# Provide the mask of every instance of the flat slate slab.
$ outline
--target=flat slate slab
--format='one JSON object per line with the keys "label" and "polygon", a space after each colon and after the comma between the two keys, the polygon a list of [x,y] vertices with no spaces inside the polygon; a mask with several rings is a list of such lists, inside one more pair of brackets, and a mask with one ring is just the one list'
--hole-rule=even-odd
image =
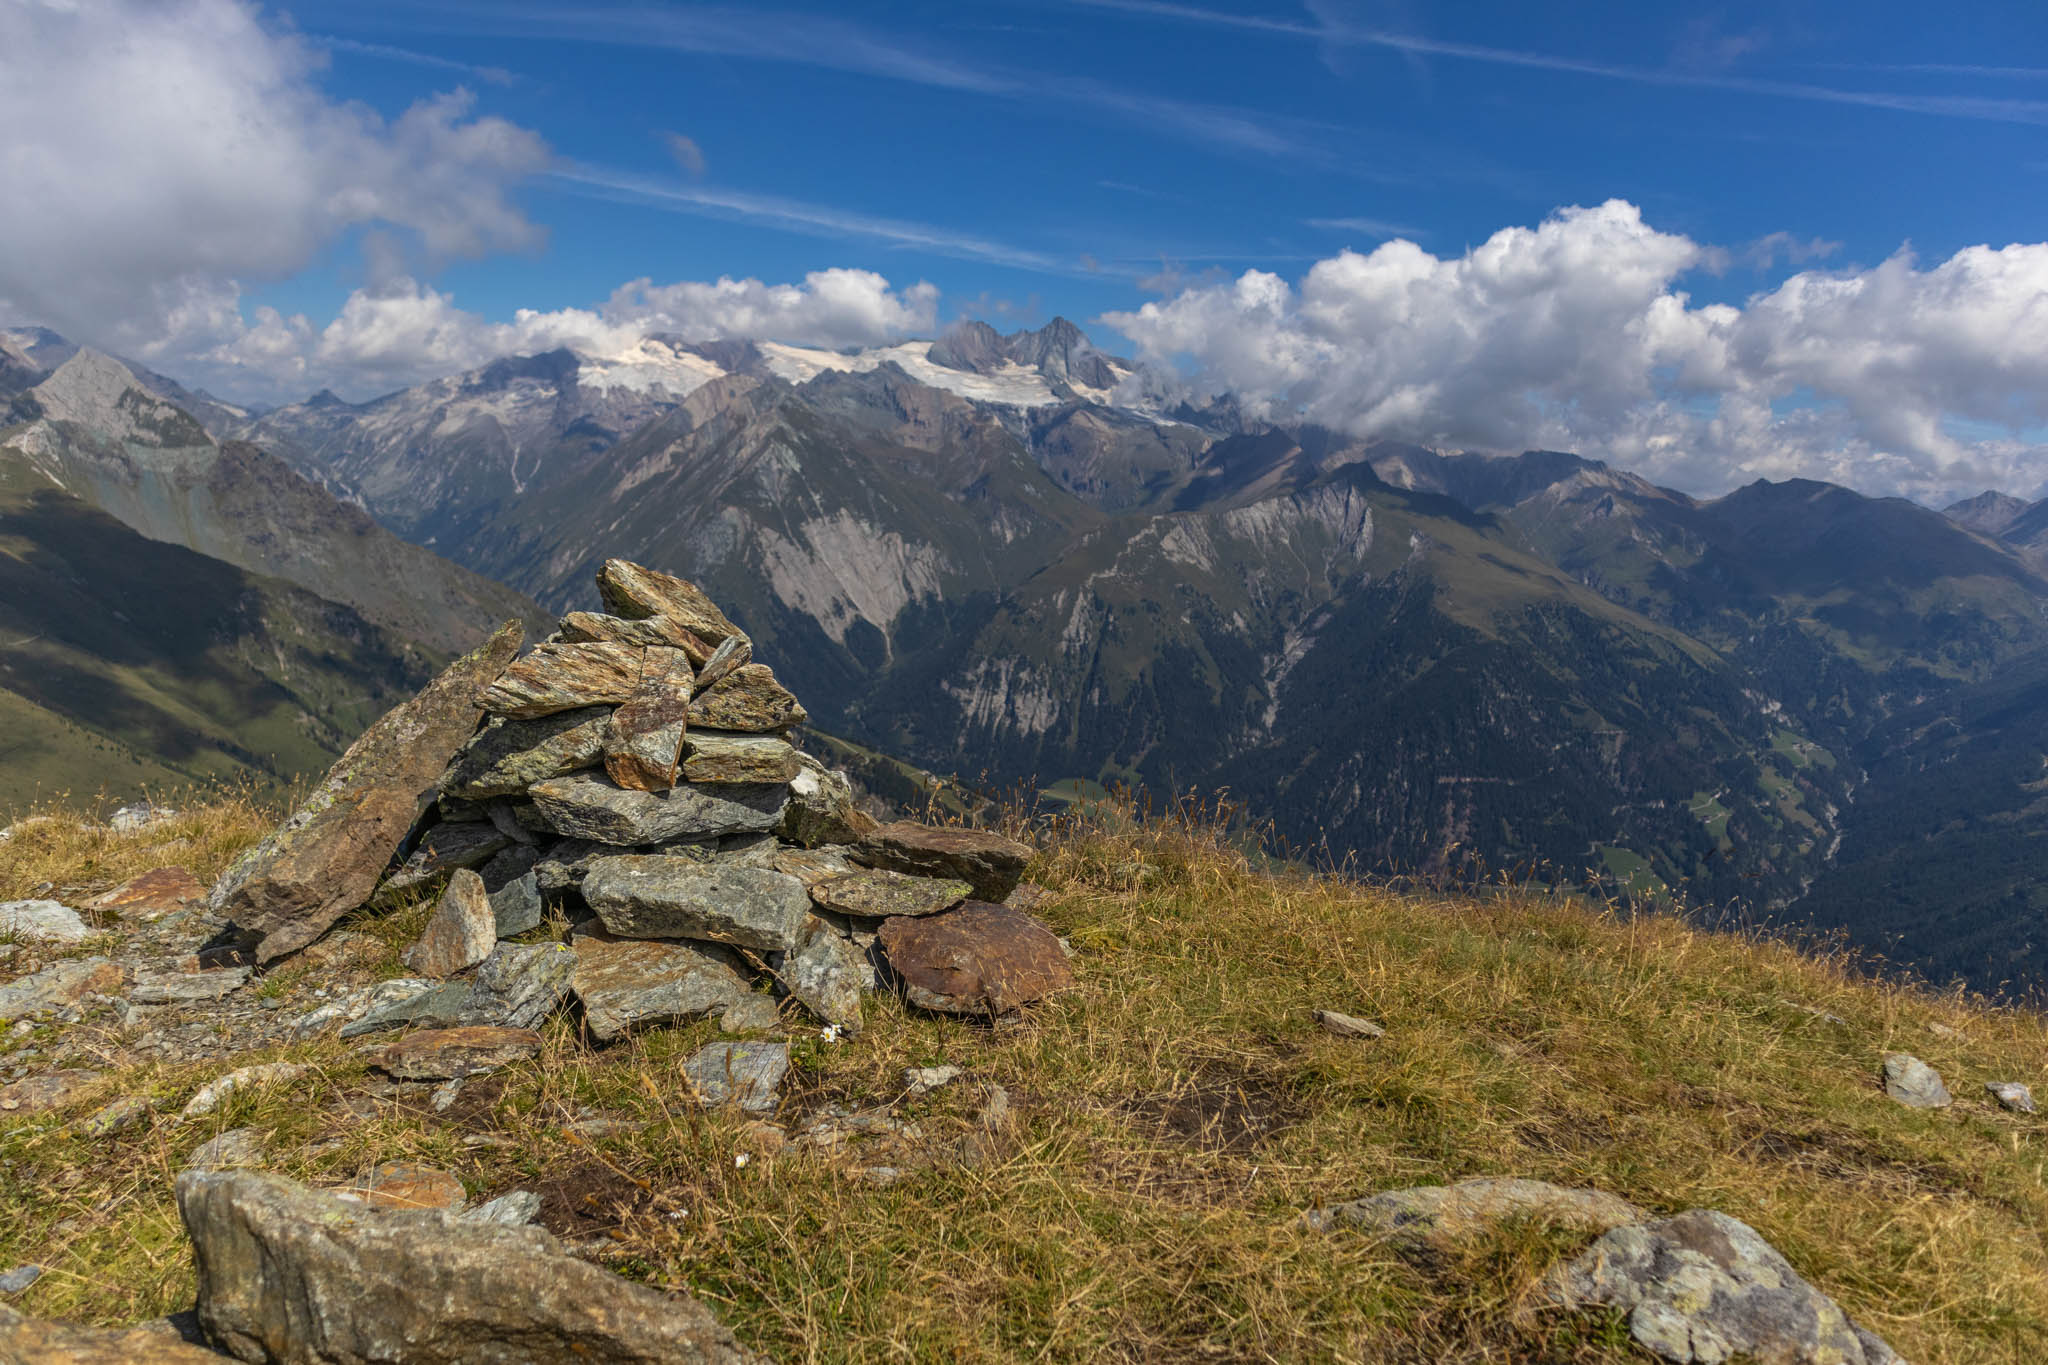
{"label": "flat slate slab", "polygon": [[800,880],[762,867],[699,864],[687,859],[660,855],[624,855],[595,861],[583,882],[583,896],[611,934],[628,938],[683,938],[717,942],[764,951],[786,951],[794,945],[811,909],[809,898]]}
{"label": "flat slate slab", "polygon": [[974,894],[970,884],[960,880],[919,876],[879,869],[865,869],[828,878],[811,885],[811,895],[818,907],[843,915],[872,918],[921,917],[953,909]]}
{"label": "flat slate slab", "polygon": [[742,634],[706,593],[687,580],[615,558],[604,561],[596,577],[602,604],[615,617],[629,619],[661,618],[681,627],[700,642],[706,653],[692,658],[698,663],[727,638]]}
{"label": "flat slate slab", "polygon": [[932,877],[956,878],[969,882],[977,899],[1000,903],[1015,888],[1035,851],[1028,845],[989,832],[901,821],[879,827],[860,841],[856,857],[870,866]]}
{"label": "flat slate slab", "polygon": [[787,784],[798,775],[800,768],[796,749],[778,736],[702,730],[694,730],[687,735],[681,774],[690,782],[718,784]]}
{"label": "flat slate slab", "polygon": [[541,819],[558,834],[620,846],[655,844],[678,838],[770,831],[778,824],[789,795],[785,786],[721,786],[709,789],[684,784],[660,793],[623,789],[603,774],[581,773],[533,784],[530,793]]}
{"label": "flat slate slab", "polygon": [[1037,919],[1006,906],[970,901],[953,910],[922,918],[895,918],[884,921],[877,935],[889,967],[900,983],[906,1000],[914,1006],[948,1013],[994,1015],[1006,1013],[1073,984],[1072,971],[1055,935]]}
{"label": "flat slate slab", "polygon": [[484,710],[493,715],[517,719],[528,719],[595,705],[619,705],[631,696],[638,683],[644,649],[638,646],[609,642],[568,644],[542,644],[504,669],[479,696]]}
{"label": "flat slate slab", "polygon": [[418,1081],[455,1079],[488,1072],[537,1055],[543,1043],[540,1034],[531,1029],[490,1026],[459,1026],[453,1028],[417,1031],[386,1048],[372,1059],[372,1064],[396,1079]]}
{"label": "flat slate slab", "polygon": [[436,797],[437,782],[456,752],[471,738],[483,716],[476,697],[511,661],[523,637],[519,624],[512,621],[370,727],[329,771],[317,789],[280,828],[228,870],[215,886],[210,901],[213,911],[260,937],[255,956],[269,963],[313,942],[344,914],[366,903],[392,856]]}
{"label": "flat slate slab", "polygon": [[579,932],[575,939],[577,963],[570,985],[583,1006],[585,1022],[594,1040],[610,1044],[639,1028],[686,1022],[732,1006],[747,996],[751,987],[736,969],[731,953],[711,945],[686,941],[621,939],[604,932]]}
{"label": "flat slate slab", "polygon": [[730,1102],[749,1112],[770,1112],[778,1102],[780,1086],[789,1069],[788,1045],[778,1041],[731,1041],[708,1044],[685,1062],[683,1070],[703,1104],[716,1107]]}
{"label": "flat slate slab", "polygon": [[772,670],[765,665],[749,662],[694,697],[689,712],[689,724],[694,728],[757,733],[782,731],[808,721],[808,713],[793,695],[777,681]]}

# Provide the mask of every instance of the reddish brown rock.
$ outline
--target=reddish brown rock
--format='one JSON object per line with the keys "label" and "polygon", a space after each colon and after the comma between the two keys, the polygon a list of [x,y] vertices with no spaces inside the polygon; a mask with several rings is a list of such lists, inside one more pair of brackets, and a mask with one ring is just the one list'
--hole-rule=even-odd
{"label": "reddish brown rock", "polygon": [[513,663],[480,692],[480,705],[490,714],[515,719],[530,719],[591,705],[623,703],[638,688],[644,648],[629,644],[601,641],[597,643],[543,644]]}
{"label": "reddish brown rock", "polygon": [[537,1055],[543,1042],[539,1033],[531,1029],[488,1026],[467,1026],[414,1032],[378,1053],[371,1063],[396,1079],[418,1081],[455,1079],[485,1072]]}
{"label": "reddish brown rock", "polygon": [[808,720],[808,714],[795,697],[776,680],[772,670],[763,664],[748,663],[696,696],[689,709],[689,724],[705,729],[761,733],[785,730]]}
{"label": "reddish brown rock", "polygon": [[202,903],[207,899],[207,888],[185,867],[168,866],[149,870],[90,902],[86,908],[97,911],[110,911],[125,916],[152,919]]}
{"label": "reddish brown rock", "polygon": [[1073,984],[1072,972],[1056,936],[1036,918],[1004,906],[971,900],[954,910],[922,918],[894,918],[884,921],[878,935],[887,962],[909,1004],[948,1013],[994,1015],[1006,1013]]}
{"label": "reddish brown rock", "polygon": [[421,975],[438,979],[448,977],[484,961],[497,942],[496,920],[481,876],[471,869],[458,869],[451,877],[418,942],[405,955],[406,966]]}
{"label": "reddish brown rock", "polygon": [[690,663],[682,650],[657,646],[645,650],[640,680],[634,695],[612,713],[603,731],[602,750],[607,775],[622,789],[665,792],[678,782],[689,707],[695,680]]}
{"label": "reddish brown rock", "polygon": [[617,617],[629,619],[665,618],[679,625],[714,648],[728,638],[741,633],[709,597],[693,583],[619,559],[605,560],[597,576],[597,584],[606,610]]}
{"label": "reddish brown rock", "polygon": [[901,821],[880,827],[862,839],[856,857],[872,866],[926,876],[956,878],[968,882],[979,899],[999,903],[1014,890],[1035,850],[1028,845],[989,832]]}
{"label": "reddish brown rock", "polygon": [[362,1183],[341,1188],[337,1192],[376,1209],[412,1210],[433,1209],[459,1209],[465,1201],[466,1193],[460,1180],[450,1172],[428,1165],[407,1161],[392,1161],[379,1164]]}
{"label": "reddish brown rock", "polygon": [[436,783],[456,752],[472,737],[482,717],[477,695],[502,672],[517,651],[523,636],[519,624],[511,621],[477,649],[460,658],[417,695],[380,718],[332,767],[314,793],[276,832],[230,868],[212,890],[212,909],[259,937],[257,960],[269,963],[311,943],[344,914],[364,904],[390,860],[436,796]]}

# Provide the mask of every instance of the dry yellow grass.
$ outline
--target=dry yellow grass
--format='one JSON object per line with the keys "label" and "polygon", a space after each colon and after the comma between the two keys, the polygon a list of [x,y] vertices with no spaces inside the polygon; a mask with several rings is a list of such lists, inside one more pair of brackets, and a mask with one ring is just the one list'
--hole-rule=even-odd
{"label": "dry yellow grass", "polygon": [[[677,1066],[714,1028],[664,1030],[594,1053],[559,1021],[539,1062],[469,1085],[447,1115],[415,1102],[348,1111],[365,1084],[361,1057],[333,1041],[273,1054],[317,1062],[313,1076],[271,1092],[237,1096],[202,1124],[169,1119],[99,1141],[35,1122],[0,1124],[0,1264],[37,1259],[54,1269],[21,1303],[27,1311],[115,1322],[182,1306],[192,1280],[168,1191],[189,1149],[229,1126],[265,1128],[276,1169],[319,1183],[349,1179],[377,1160],[409,1155],[455,1170],[477,1197],[525,1187],[544,1193],[547,1220],[629,1276],[702,1295],[751,1343],[785,1360],[1640,1360],[1611,1319],[1513,1312],[1542,1268],[1573,1240],[1521,1227],[1426,1268],[1359,1234],[1308,1235],[1293,1226],[1301,1209],[1393,1187],[1504,1173],[1608,1188],[1658,1212],[1713,1206],[1755,1225],[1807,1275],[1916,1363],[2048,1359],[2048,1208],[2042,1120],[2000,1112],[1981,1091],[1985,1080],[2023,1080],[2048,1094],[2048,1025],[2038,1015],[1859,977],[1845,962],[1658,919],[1627,920],[1542,895],[1401,896],[1351,882],[1261,872],[1201,824],[1092,819],[1050,830],[1033,876],[1053,893],[1039,912],[1075,944],[1080,987],[1011,1028],[922,1016],[877,999],[862,1038],[837,1045],[800,1034],[781,1121],[798,1128],[825,1105],[896,1107],[923,1135],[867,1156],[766,1149],[741,1117],[688,1106]],[[1880,1092],[1880,1056],[1897,1048],[1939,1067],[1957,1096],[1947,1111],[1910,1111]],[[136,1071],[112,1085],[179,1101],[223,1066]],[[1388,1026],[1384,1039],[1343,1042],[1316,1029],[1316,1007],[1367,1015]],[[901,1068],[941,1062],[967,1067],[967,1077],[927,1096],[905,1098]],[[47,860],[24,872],[0,849],[0,885],[89,879]],[[976,1118],[992,1084],[1006,1089],[1019,1123],[992,1134]],[[197,828],[183,837],[220,852],[257,829],[236,808],[219,840]],[[874,1164],[904,1168],[888,1186],[860,1173]],[[129,864],[100,848],[94,878]]]}

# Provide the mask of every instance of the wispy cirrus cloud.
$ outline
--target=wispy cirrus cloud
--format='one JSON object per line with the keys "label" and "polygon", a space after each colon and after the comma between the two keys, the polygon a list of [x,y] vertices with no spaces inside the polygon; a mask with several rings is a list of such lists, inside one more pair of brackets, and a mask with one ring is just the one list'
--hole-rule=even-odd
{"label": "wispy cirrus cloud", "polygon": [[1343,217],[1321,217],[1305,220],[1306,226],[1322,230],[1355,233],[1372,237],[1417,239],[1428,235],[1424,230],[1394,222],[1370,217],[1347,216]]}
{"label": "wispy cirrus cloud", "polygon": [[408,8],[404,22],[419,32],[448,31],[645,49],[652,48],[828,69],[1008,101],[1028,102],[1050,109],[1073,108],[1115,116],[1127,126],[1249,155],[1324,160],[1332,153],[1322,144],[1343,130],[1335,126],[1205,102],[1179,99],[1087,77],[978,64],[831,17],[750,8],[598,6],[571,9],[526,4],[480,5],[458,0],[432,0]]}
{"label": "wispy cirrus cloud", "polygon": [[513,72],[499,67],[475,64],[405,48],[326,35],[308,35],[306,40],[315,47],[332,52],[340,52],[464,74],[493,85],[508,86],[518,79]]}
{"label": "wispy cirrus cloud", "polygon": [[2048,126],[2048,101],[1999,97],[1858,90],[1729,73],[1608,63],[1540,52],[1429,38],[1419,35],[1341,23],[1314,23],[1218,11],[1164,0],[1068,0],[1083,7],[1263,33],[1322,44],[1382,48],[1413,56],[1438,57],[1588,76],[1644,85],[1715,90],[1882,109],[1934,116]]}
{"label": "wispy cirrus cloud", "polygon": [[550,170],[549,179],[572,192],[700,216],[761,223],[825,238],[867,240],[891,246],[1047,274],[1083,278],[1091,274],[1079,261],[929,224],[869,215],[777,196],[658,180],[600,167],[563,162]]}

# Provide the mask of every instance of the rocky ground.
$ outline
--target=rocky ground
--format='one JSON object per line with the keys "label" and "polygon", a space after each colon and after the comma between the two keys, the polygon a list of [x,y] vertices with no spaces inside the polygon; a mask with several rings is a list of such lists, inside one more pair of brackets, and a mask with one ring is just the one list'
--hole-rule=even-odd
{"label": "rocky ground", "polygon": [[604,614],[571,614],[561,637],[513,661],[517,640],[497,639],[373,727],[285,822],[234,799],[91,821],[49,811],[0,835],[0,1360],[488,1361],[830,1359],[1757,1360],[1836,1365],[2040,1358],[2048,1352],[2048,1192],[2033,1096],[2048,1050],[2043,1018],[1868,978],[1840,959],[1522,892],[1438,899],[1252,866],[1223,830],[1189,814],[1144,823],[1113,807],[1000,833],[874,821],[793,741],[802,711],[694,588],[608,563]]}

